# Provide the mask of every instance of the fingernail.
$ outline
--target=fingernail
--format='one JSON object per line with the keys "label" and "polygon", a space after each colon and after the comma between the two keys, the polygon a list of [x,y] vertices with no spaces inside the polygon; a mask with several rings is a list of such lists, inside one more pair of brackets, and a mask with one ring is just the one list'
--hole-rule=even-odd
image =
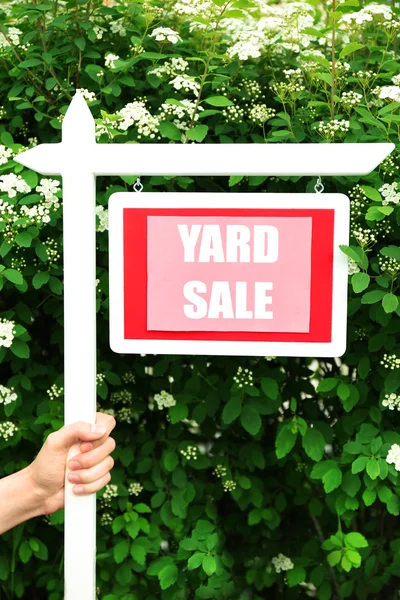
{"label": "fingernail", "polygon": [[75,494],[83,494],[84,490],[83,486],[74,486],[73,490]]}
{"label": "fingernail", "polygon": [[105,427],[104,426],[100,426],[95,424],[94,426],[93,424],[91,429],[92,433],[94,433],[104,435],[106,432],[107,431]]}
{"label": "fingernail", "polygon": [[81,466],[79,462],[75,461],[70,461],[68,465],[70,469],[75,470],[80,469]]}
{"label": "fingernail", "polygon": [[68,480],[73,483],[78,483],[79,481],[79,476],[75,474],[71,474],[68,476]]}

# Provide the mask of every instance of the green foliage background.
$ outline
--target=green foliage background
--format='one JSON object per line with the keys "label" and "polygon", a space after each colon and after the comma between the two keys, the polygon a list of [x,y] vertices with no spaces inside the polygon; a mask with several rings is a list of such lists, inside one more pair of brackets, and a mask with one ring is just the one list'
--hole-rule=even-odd
{"label": "green foliage background", "polygon": [[[398,153],[367,178],[339,177],[324,180],[326,190],[352,193],[352,241],[344,250],[353,261],[350,285],[348,349],[343,359],[235,358],[164,356],[118,356],[110,351],[108,341],[107,231],[98,233],[98,333],[99,407],[117,414],[114,486],[99,503],[98,548],[98,593],[101,600],[307,598],[398,598],[400,570],[400,487],[397,469],[385,461],[392,444],[400,444],[399,417],[381,404],[387,394],[399,394],[399,321],[398,294],[400,210],[395,200],[385,203],[379,189],[398,180]],[[224,143],[371,142],[394,141],[398,146],[400,114],[397,98],[379,99],[380,89],[391,84],[399,70],[397,56],[398,9],[393,5],[392,22],[376,13],[364,27],[344,27],[343,15],[365,10],[371,3],[348,0],[338,6],[319,2],[277,4],[251,0],[192,2],[190,16],[179,14],[177,2],[33,2],[10,2],[0,5],[0,44],[1,144],[15,154],[36,142],[60,142],[61,119],[77,87],[96,94],[89,105],[103,133],[98,142],[117,143],[144,141],[184,143]],[[33,191],[0,197],[12,207],[0,219],[0,317],[15,322],[15,336],[10,349],[0,345],[1,384],[16,391],[18,400],[0,407],[0,423],[11,421],[19,429],[10,439],[0,438],[0,477],[28,465],[48,434],[63,425],[63,383],[62,206],[51,209],[49,222],[30,220],[20,208],[39,206],[43,199],[35,189],[41,179],[9,158],[0,167],[0,174],[20,174]],[[62,599],[63,514],[59,513],[21,525],[0,539],[0,598]],[[312,192],[316,181],[297,178],[233,177],[227,178],[152,177],[143,180],[145,191],[197,191]],[[241,61],[233,52],[232,32],[222,18],[230,18],[238,30],[272,15],[287,15],[275,38],[265,33],[259,56]],[[176,57],[188,61],[187,73],[197,85],[198,95],[174,87],[167,78],[150,72]],[[123,131],[118,110],[144,97],[150,130],[135,123]],[[98,202],[105,210],[110,194],[130,189],[136,178],[98,179]],[[171,27],[182,38],[173,44],[150,36],[156,27]],[[163,391],[173,395],[176,405],[159,410],[153,396]],[[281,553],[292,561],[291,568],[278,573],[271,560]],[[160,106],[181,107],[185,98],[193,102],[182,118]],[[250,112],[257,104],[273,110],[264,121]],[[333,118],[346,121],[343,131],[323,128]],[[343,102],[343,91],[361,95],[352,107]],[[106,68],[104,59],[111,52],[119,57]],[[11,40],[12,26],[20,29],[18,43]],[[284,74],[284,69],[299,69],[301,74]],[[239,367],[245,384],[235,382]],[[138,495],[128,494],[133,482]]]}

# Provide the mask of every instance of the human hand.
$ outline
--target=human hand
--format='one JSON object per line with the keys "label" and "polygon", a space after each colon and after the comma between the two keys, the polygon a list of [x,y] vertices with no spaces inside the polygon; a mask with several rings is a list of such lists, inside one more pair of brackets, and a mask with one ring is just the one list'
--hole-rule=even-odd
{"label": "human hand", "polygon": [[69,474],[67,479],[74,484],[73,490],[75,494],[88,494],[96,492],[104,487],[111,479],[110,471],[115,463],[110,455],[115,448],[115,442],[113,438],[109,437],[116,424],[115,420],[112,416],[101,413],[97,413],[95,426],[82,422],[77,422],[49,435],[39,454],[29,467],[29,473],[35,493],[42,505],[44,514],[50,514],[64,507],[64,495],[65,475],[69,450],[75,443],[80,443],[80,453],[72,458],[68,463]]}

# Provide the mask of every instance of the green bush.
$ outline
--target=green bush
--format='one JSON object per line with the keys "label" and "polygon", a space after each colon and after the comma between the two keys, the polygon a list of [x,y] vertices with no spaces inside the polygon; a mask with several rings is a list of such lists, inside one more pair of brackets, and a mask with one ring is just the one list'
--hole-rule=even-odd
{"label": "green bush", "polygon": [[[98,407],[117,415],[115,466],[112,483],[101,496],[98,509],[98,587],[101,600],[315,598],[397,599],[400,573],[400,484],[399,386],[400,380],[398,277],[400,273],[398,159],[397,152],[368,177],[337,177],[324,180],[326,190],[351,194],[352,239],[348,248],[350,279],[348,349],[343,359],[245,358],[158,356],[118,356],[110,351],[108,338],[107,201],[112,192],[129,190],[135,177],[98,179]],[[48,434],[63,425],[62,207],[59,180],[43,178],[17,164],[12,157],[37,143],[60,141],[61,120],[77,87],[82,90],[96,119],[99,143],[155,142],[204,143],[225,143],[398,142],[400,94],[397,52],[399,13],[387,3],[373,4],[348,0],[332,6],[315,0],[278,4],[264,0],[181,0],[129,2],[71,0],[27,3],[14,0],[0,4],[0,56],[1,121],[0,170],[0,364],[0,477],[28,465]],[[0,541],[0,597],[59,600],[63,597],[63,514],[33,520],[3,535]],[[145,191],[197,191],[312,192],[316,179],[232,176],[228,178],[153,177],[143,180]]]}

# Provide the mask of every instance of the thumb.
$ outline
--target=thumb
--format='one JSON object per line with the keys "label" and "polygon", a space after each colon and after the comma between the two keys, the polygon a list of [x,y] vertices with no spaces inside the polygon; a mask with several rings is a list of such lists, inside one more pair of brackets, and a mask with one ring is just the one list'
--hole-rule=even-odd
{"label": "thumb", "polygon": [[90,424],[85,422],[77,422],[67,426],[65,426],[58,431],[51,434],[51,444],[55,450],[59,450],[71,447],[74,444],[80,441],[94,441],[99,439],[105,435],[107,431],[106,427],[94,424]]}

